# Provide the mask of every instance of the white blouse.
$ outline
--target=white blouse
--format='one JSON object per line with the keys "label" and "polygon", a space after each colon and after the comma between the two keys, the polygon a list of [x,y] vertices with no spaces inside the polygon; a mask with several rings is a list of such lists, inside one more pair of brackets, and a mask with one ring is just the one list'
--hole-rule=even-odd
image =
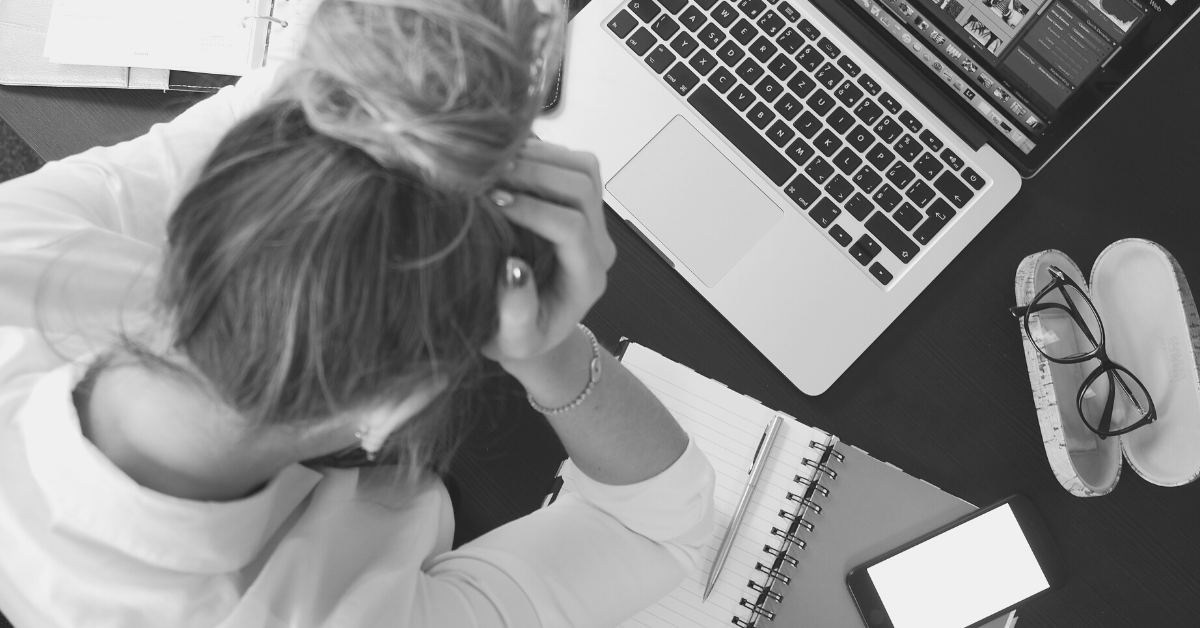
{"label": "white blouse", "polygon": [[288,468],[251,498],[217,503],[177,499],[143,488],[121,472],[83,436],[70,393],[107,337],[148,302],[165,239],[165,220],[223,133],[264,99],[276,77],[273,71],[257,71],[138,139],[50,163],[37,172],[0,185],[0,611],[17,627],[199,627],[516,626],[613,626],[667,593],[695,568],[700,547],[709,539],[713,515],[713,470],[693,441],[672,466],[656,477],[631,486],[608,486],[580,477],[578,492],[451,551],[453,520],[449,498],[439,480],[405,494],[396,490],[387,471]]}

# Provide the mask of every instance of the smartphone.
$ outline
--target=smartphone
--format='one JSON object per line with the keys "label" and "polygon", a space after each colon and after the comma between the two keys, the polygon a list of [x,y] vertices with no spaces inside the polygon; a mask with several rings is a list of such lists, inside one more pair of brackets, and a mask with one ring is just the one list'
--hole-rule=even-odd
{"label": "smartphone", "polygon": [[847,576],[848,588],[868,628],[974,628],[1012,610],[1021,604],[1062,586],[1066,579],[1065,567],[1040,516],[1029,499],[1021,495],[1013,495],[851,570]]}

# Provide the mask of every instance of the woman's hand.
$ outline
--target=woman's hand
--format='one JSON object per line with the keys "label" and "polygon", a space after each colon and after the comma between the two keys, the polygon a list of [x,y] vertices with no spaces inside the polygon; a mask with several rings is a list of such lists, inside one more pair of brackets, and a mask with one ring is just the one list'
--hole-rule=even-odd
{"label": "woman's hand", "polygon": [[484,354],[509,370],[546,357],[571,337],[576,325],[606,289],[607,272],[615,260],[616,248],[607,232],[603,213],[602,188],[598,163],[593,154],[573,151],[536,140],[528,140],[514,165],[491,194],[492,202],[513,222],[548,240],[553,245],[557,261],[557,271],[551,286],[536,286],[532,271],[523,259],[510,258],[498,295],[499,329],[495,338],[484,347]]}

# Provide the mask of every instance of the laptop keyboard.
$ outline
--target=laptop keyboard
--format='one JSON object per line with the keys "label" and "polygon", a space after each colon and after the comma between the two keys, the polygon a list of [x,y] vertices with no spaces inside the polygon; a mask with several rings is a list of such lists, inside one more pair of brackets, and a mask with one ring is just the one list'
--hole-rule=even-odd
{"label": "laptop keyboard", "polygon": [[848,256],[882,287],[890,286],[937,238],[987,183],[984,177],[882,87],[787,0],[742,0],[735,5],[723,0],[631,0],[607,19],[606,27],[667,86],[720,133],[793,202]]}

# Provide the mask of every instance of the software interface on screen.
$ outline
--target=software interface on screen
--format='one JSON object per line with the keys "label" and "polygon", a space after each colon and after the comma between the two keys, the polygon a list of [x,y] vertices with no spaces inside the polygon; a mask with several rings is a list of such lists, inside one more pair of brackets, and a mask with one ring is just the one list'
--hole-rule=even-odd
{"label": "software interface on screen", "polygon": [[1047,589],[1049,585],[1010,507],[1006,504],[868,568],[868,573],[892,621],[895,628],[962,628],[989,616],[1038,592]]}

